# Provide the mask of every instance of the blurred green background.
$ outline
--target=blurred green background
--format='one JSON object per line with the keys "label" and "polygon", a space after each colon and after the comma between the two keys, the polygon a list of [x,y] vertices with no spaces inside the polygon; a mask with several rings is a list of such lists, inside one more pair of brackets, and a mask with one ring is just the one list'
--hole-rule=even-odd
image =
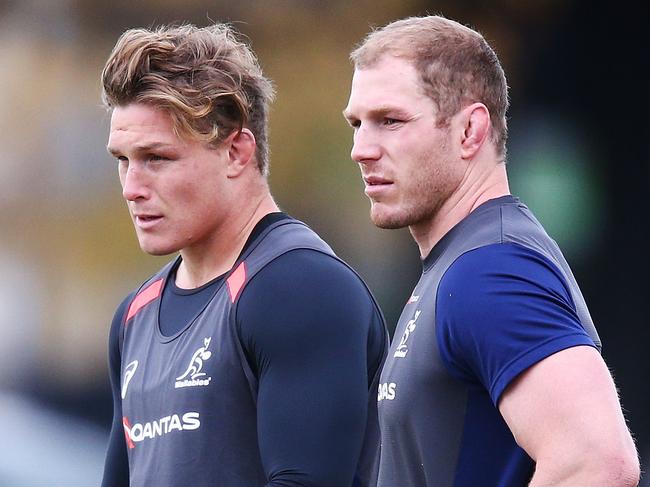
{"label": "blurred green background", "polygon": [[392,0],[327,1],[305,0],[237,1],[171,0],[0,0],[0,347],[0,414],[5,432],[0,437],[0,486],[86,486],[99,484],[112,408],[106,368],[107,331],[114,311],[121,299],[168,259],[145,256],[139,249],[120,193],[115,164],[105,151],[110,116],[101,108],[99,77],[104,62],[121,32],[127,28],[183,21],[204,25],[212,21],[230,21],[249,38],[267,75],[274,80],[278,95],[271,112],[271,186],[278,203],[286,211],[310,224],[365,278],[384,309],[391,330],[420,272],[417,248],[406,231],[383,231],[372,227],[358,170],[350,160],[351,134],[342,117],[352,74],[348,53],[370,28],[409,15],[440,13],[479,29],[499,53],[511,87],[509,162],[512,192],[528,203],[562,247],[578,279],[604,343],[604,355],[617,381],[626,413],[644,459],[650,459],[648,327],[648,217],[646,196],[650,180],[650,141],[647,92],[648,53],[641,38],[643,15],[631,4],[549,0],[440,1]]}

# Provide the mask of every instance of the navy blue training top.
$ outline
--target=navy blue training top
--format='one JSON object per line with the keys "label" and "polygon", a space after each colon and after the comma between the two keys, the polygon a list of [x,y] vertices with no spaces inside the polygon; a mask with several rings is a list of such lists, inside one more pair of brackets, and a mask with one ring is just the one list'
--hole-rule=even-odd
{"label": "navy blue training top", "polygon": [[437,296],[437,335],[442,357],[450,373],[461,380],[487,390],[495,407],[504,390],[520,373],[547,356],[567,346],[584,345],[595,346],[581,323],[568,284],[556,265],[538,252],[514,243],[488,245],[468,252],[459,257],[447,271],[441,281]]}
{"label": "navy blue training top", "polygon": [[[240,341],[249,364],[259,382],[258,413],[259,449],[268,479],[268,487],[318,485],[342,486],[354,473],[363,432],[361,427],[358,435],[350,434],[351,428],[332,429],[327,415],[328,407],[336,399],[338,410],[354,409],[354,405],[368,403],[367,390],[347,386],[343,377],[362,367],[367,370],[369,383],[380,367],[387,343],[383,320],[370,299],[358,299],[367,293],[357,276],[330,256],[307,249],[289,251],[267,265],[245,288],[240,298],[237,320]],[[109,338],[109,364],[114,401],[114,415],[102,486],[127,486],[129,482],[128,464],[122,422],[120,395],[120,330],[133,293],[122,302],[115,314]],[[220,277],[196,290],[180,290],[171,284],[163,290],[160,324],[163,335],[174,335],[203,307],[213,294],[212,290],[224,277]],[[368,350],[364,363],[359,363],[359,354],[346,353],[343,345],[335,363],[331,359],[331,354],[318,351],[335,343],[357,342],[350,334],[361,333],[361,328],[352,324],[368,314],[375,314],[375,324],[368,340]],[[254,229],[242,253],[261,231],[276,221],[289,217],[281,212],[264,217]],[[292,394],[289,402],[285,393],[289,390],[301,390],[301,395]],[[341,391],[342,384],[345,390],[334,398],[330,397],[331,390]],[[332,323],[350,323],[350,326],[331,327]],[[322,343],[324,335],[328,337],[329,344]],[[310,327],[299,325],[308,320]],[[319,440],[306,443],[305,438]]]}
{"label": "navy blue training top", "polygon": [[381,376],[378,395],[382,444],[378,487],[521,487],[528,484],[534,470],[534,462],[517,444],[498,409],[499,398],[515,377],[544,358],[567,348],[577,346],[600,347],[600,342],[582,295],[567,263],[559,249],[525,205],[515,197],[505,195],[482,204],[454,227],[436,244],[424,261],[422,275],[402,313]]}
{"label": "navy blue training top", "polygon": [[[159,320],[161,332],[164,336],[172,336],[179,332],[205,305],[211,298],[215,290],[225,278],[224,274],[195,289],[185,289],[177,287],[173,278],[168,281],[162,296],[161,311]],[[286,214],[282,212],[275,212],[264,216],[253,229],[241,252],[243,254],[249,246],[261,233],[268,226],[278,221],[291,218]],[[175,276],[177,267],[171,273]]]}

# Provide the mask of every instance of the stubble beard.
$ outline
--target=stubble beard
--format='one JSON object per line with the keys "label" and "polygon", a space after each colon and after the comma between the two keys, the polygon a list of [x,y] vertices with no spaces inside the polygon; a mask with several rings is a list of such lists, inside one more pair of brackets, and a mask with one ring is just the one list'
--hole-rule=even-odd
{"label": "stubble beard", "polygon": [[372,202],[370,214],[370,218],[374,225],[382,229],[399,229],[414,226],[434,219],[438,213],[444,200],[438,196],[438,198],[428,198],[429,200],[422,203],[414,202],[407,208],[393,212],[382,213],[380,209],[375,206],[380,204]]}
{"label": "stubble beard", "polygon": [[[429,172],[414,176],[416,183],[404,189],[407,199],[398,205],[394,206],[383,202],[371,202],[370,219],[378,228],[387,229],[397,229],[415,226],[434,220],[445,202],[453,192],[454,185],[450,174],[447,169],[450,163],[449,159],[443,156],[443,162],[435,164]],[[419,159],[418,167],[423,167],[435,160],[433,155],[428,154]],[[443,154],[446,146],[440,148]]]}

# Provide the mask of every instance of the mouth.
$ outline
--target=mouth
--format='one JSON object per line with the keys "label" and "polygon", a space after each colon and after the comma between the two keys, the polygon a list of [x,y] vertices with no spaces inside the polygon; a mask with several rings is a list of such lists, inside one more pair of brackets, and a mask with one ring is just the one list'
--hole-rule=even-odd
{"label": "mouth", "polygon": [[367,187],[368,186],[372,186],[385,185],[394,184],[389,180],[385,178],[378,176],[364,176],[363,179]]}
{"label": "mouth", "polygon": [[370,197],[374,196],[380,193],[385,191],[389,188],[394,184],[392,181],[382,177],[376,176],[365,176],[363,178],[365,185],[365,194]]}
{"label": "mouth", "polygon": [[141,229],[148,229],[152,227],[162,220],[164,216],[160,215],[143,213],[136,213],[132,216],[134,217],[134,222],[137,227]]}

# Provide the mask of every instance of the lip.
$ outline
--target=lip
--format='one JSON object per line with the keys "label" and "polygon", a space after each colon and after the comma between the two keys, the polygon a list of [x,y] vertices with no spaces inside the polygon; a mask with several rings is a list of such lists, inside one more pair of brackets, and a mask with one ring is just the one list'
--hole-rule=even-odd
{"label": "lip", "polygon": [[146,230],[150,229],[155,226],[162,221],[163,217],[162,215],[150,214],[142,213],[134,214],[134,222],[136,226],[140,229]]}
{"label": "lip", "polygon": [[364,176],[363,178],[365,185],[365,194],[370,197],[373,197],[388,190],[393,184],[393,182],[389,180],[379,176]]}

